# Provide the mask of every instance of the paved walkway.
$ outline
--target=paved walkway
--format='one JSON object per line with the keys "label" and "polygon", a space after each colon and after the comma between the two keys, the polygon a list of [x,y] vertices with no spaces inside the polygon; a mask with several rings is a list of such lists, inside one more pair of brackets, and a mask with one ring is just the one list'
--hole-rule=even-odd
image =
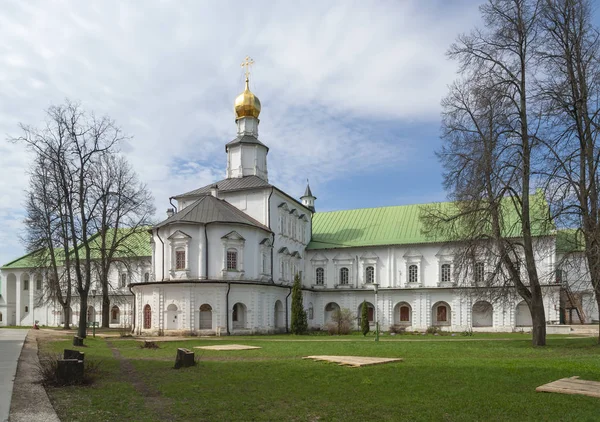
{"label": "paved walkway", "polygon": [[40,382],[40,376],[38,370],[39,361],[38,352],[37,337],[45,335],[38,330],[30,330],[25,340],[19,360],[14,385],[10,410],[10,422],[60,422],[44,388]]}
{"label": "paved walkway", "polygon": [[17,368],[17,364],[28,330],[26,329],[6,329],[0,329],[0,421],[4,422],[8,420],[14,381]]}

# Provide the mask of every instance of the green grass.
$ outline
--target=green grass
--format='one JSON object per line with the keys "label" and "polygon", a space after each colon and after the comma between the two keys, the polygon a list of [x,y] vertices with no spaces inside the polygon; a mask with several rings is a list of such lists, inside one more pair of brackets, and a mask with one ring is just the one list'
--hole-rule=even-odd
{"label": "green grass", "polygon": [[[318,421],[341,420],[442,420],[453,421],[476,420],[598,420],[599,398],[534,392],[537,386],[560,378],[578,375],[583,379],[600,381],[600,349],[595,338],[565,338],[549,336],[547,347],[531,348],[529,336],[520,334],[477,334],[473,337],[389,336],[377,343],[361,337],[277,336],[204,339],[160,343],[161,348],[156,350],[141,349],[135,340],[112,339],[112,344],[135,368],[134,374],[123,374],[106,341],[99,338],[86,338],[86,359],[101,359],[104,372],[92,387],[50,389],[49,394],[62,420],[277,420]],[[302,360],[302,356],[318,354],[397,357],[405,358],[403,362],[360,368],[347,368],[328,363]],[[235,343],[263,347],[256,350],[219,352],[195,349],[199,362],[196,367],[177,370],[172,369],[177,347]],[[59,351],[71,345],[67,340],[42,344],[43,351]]]}

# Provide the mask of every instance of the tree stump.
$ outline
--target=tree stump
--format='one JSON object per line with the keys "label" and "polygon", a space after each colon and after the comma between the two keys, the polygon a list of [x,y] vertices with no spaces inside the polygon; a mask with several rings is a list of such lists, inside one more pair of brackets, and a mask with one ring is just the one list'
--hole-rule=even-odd
{"label": "tree stump", "polygon": [[73,341],[73,346],[84,346],[83,341],[84,339],[82,337],[74,336]]}
{"label": "tree stump", "polygon": [[64,349],[63,359],[69,359],[84,360],[84,352],[81,352],[77,350]]}
{"label": "tree stump", "polygon": [[194,352],[184,348],[178,348],[176,358],[175,365],[175,369],[178,369],[182,367],[187,367],[194,366],[195,364]]}
{"label": "tree stump", "polygon": [[78,384],[82,382],[84,373],[84,363],[82,360],[72,359],[59,359],[57,362],[57,377],[60,383],[64,385],[73,384]]}

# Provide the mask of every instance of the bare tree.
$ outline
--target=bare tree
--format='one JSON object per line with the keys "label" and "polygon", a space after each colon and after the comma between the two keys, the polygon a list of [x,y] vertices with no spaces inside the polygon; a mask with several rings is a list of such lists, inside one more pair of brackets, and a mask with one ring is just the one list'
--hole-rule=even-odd
{"label": "bare tree", "polygon": [[125,257],[138,256],[139,252],[136,248],[140,239],[147,231],[154,213],[153,198],[146,186],[138,181],[137,176],[129,164],[123,157],[112,155],[105,155],[95,163],[95,175],[92,190],[98,204],[96,217],[90,222],[97,234],[91,243],[94,250],[94,265],[102,291],[102,327],[109,327],[110,317],[110,299],[111,287],[109,279],[111,269],[117,262],[128,268],[130,261]]}
{"label": "bare tree", "polygon": [[[560,224],[567,227],[577,227],[582,236],[572,236],[573,239],[582,239],[589,278],[600,310],[600,200],[598,167],[600,160],[600,149],[598,143],[600,103],[600,33],[592,24],[591,3],[586,0],[545,0],[542,9],[542,29],[545,41],[539,50],[539,57],[545,71],[540,81],[541,96],[545,102],[548,127],[552,128],[551,135],[544,142],[546,157],[546,171],[541,174],[553,194],[551,200]],[[578,240],[573,246],[573,252],[580,253]]]}
{"label": "bare tree", "polygon": [[480,8],[485,27],[459,37],[457,42],[451,46],[448,55],[459,62],[462,80],[453,85],[448,96],[443,103],[443,137],[445,144],[439,156],[445,170],[445,185],[455,205],[449,207],[425,210],[424,215],[430,234],[445,233],[447,238],[461,242],[456,252],[458,259],[457,271],[473,275],[473,264],[484,258],[490,263],[485,283],[490,287],[502,287],[499,291],[518,293],[527,304],[532,316],[534,346],[546,345],[546,321],[543,303],[541,282],[536,263],[540,258],[536,255],[538,236],[545,234],[550,215],[538,210],[544,203],[531,194],[536,149],[538,144],[539,111],[533,109],[533,84],[529,79],[536,71],[533,54],[538,40],[538,24],[539,2],[526,0],[491,0]]}
{"label": "bare tree", "polygon": [[[107,117],[99,118],[85,113],[78,104],[67,101],[65,105],[50,107],[47,112],[47,121],[44,127],[40,129],[22,125],[23,135],[13,140],[25,143],[36,155],[35,165],[51,169],[47,174],[51,181],[46,185],[51,189],[50,196],[56,200],[59,211],[59,230],[52,233],[59,238],[59,243],[62,247],[67,288],[75,288],[79,297],[79,313],[78,336],[86,337],[87,310],[88,296],[92,279],[92,249],[89,241],[95,227],[91,223],[96,217],[99,205],[97,199],[92,196],[93,191],[95,163],[104,155],[115,151],[117,145],[123,138],[120,129]],[[40,215],[31,215],[29,220],[39,219]],[[30,197],[36,194],[32,189],[29,193]],[[45,212],[43,208],[38,209]]]}

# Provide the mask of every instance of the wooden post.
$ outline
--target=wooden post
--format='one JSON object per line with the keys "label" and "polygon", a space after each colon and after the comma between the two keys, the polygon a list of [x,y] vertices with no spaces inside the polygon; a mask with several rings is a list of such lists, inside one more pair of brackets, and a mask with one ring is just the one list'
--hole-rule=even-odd
{"label": "wooden post", "polygon": [[77,384],[82,382],[84,373],[84,363],[82,360],[72,359],[59,359],[57,362],[57,377],[62,384]]}
{"label": "wooden post", "polygon": [[83,339],[82,337],[74,336],[73,341],[73,346],[80,346],[80,347],[84,345],[83,343]]}
{"label": "wooden post", "polygon": [[63,359],[69,359],[84,360],[84,352],[81,352],[77,350],[64,349]]}
{"label": "wooden post", "polygon": [[177,351],[175,366],[175,369],[178,369],[182,367],[189,367],[195,365],[195,359],[194,352],[184,348],[178,348]]}

